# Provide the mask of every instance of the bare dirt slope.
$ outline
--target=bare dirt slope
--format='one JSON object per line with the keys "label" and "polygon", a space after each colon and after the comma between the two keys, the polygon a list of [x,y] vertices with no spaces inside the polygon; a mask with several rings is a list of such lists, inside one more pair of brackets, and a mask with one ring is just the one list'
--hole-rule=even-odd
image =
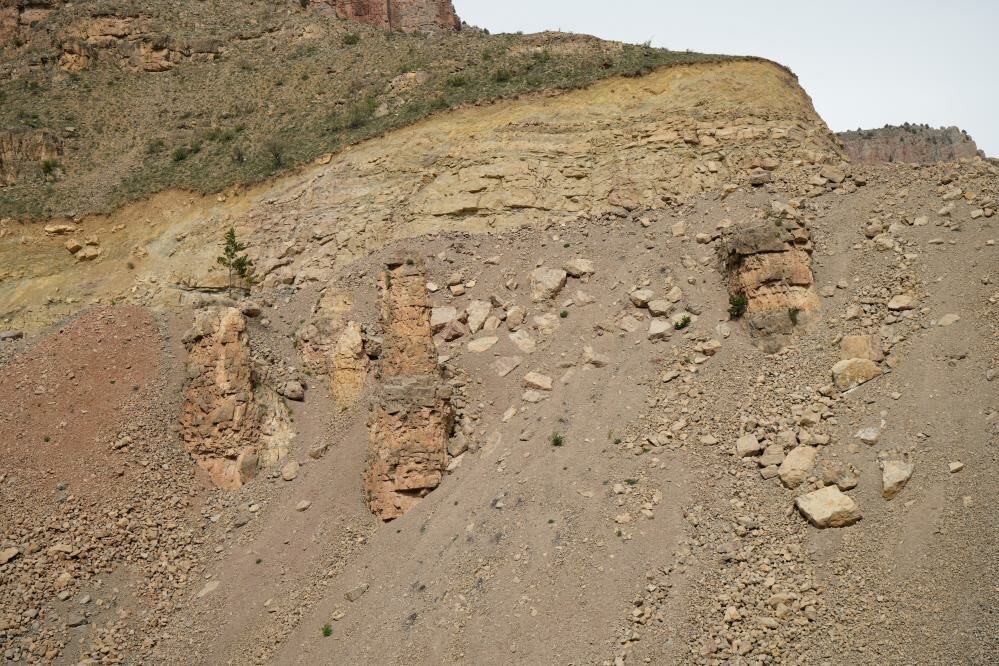
{"label": "bare dirt slope", "polygon": [[[594,187],[583,194],[538,175],[567,167],[564,155],[531,165],[532,195],[568,200],[545,210],[483,195],[474,213],[409,212],[372,232],[359,223],[339,259],[326,261],[308,237],[317,205],[338,221],[384,209],[291,180],[225,205],[262,255],[277,257],[294,277],[265,281],[238,305],[216,291],[164,290],[155,316],[140,309],[87,310],[62,328],[102,339],[106,346],[49,330],[2,346],[0,397],[17,406],[51,362],[53,348],[95,394],[107,377],[101,354],[139,376],[133,400],[108,390],[109,411],[92,425],[46,409],[68,423],[57,451],[91,450],[123,477],[104,498],[0,513],[0,638],[9,661],[157,663],[812,664],[989,664],[998,660],[997,590],[995,450],[999,434],[999,337],[995,167],[979,160],[919,167],[856,167],[841,161],[827,131],[795,89],[769,107],[752,102],[753,81],[719,69],[700,77],[625,82],[645,123],[665,125],[654,149],[637,136],[612,136],[624,122],[610,87],[566,100],[577,119],[583,109],[609,109],[577,124],[594,140],[578,160],[592,160],[580,179]],[[366,340],[378,339],[380,272],[398,255],[426,265],[431,303],[469,315],[434,338],[458,416],[447,476],[403,517],[383,524],[368,511],[361,482],[369,446],[368,403],[380,380],[375,370],[352,406],[336,407],[329,394],[331,346],[349,319],[364,325]],[[197,476],[175,433],[186,366],[180,341],[194,308],[241,306],[260,384],[293,374],[305,385],[303,400],[287,400],[296,435],[287,458],[235,491],[213,489]],[[731,277],[719,255],[733,233],[749,224],[792,231],[814,274],[815,311],[775,313],[789,332],[783,350],[765,354],[752,327],[754,310],[734,320],[729,313]],[[36,323],[82,307],[73,297],[110,298],[129,274],[108,265],[81,287],[54,269],[48,277],[68,299],[48,307],[34,277],[24,276],[17,302]],[[838,488],[854,503],[851,526],[817,528],[794,506],[797,497]],[[212,235],[180,206],[151,243],[176,250]],[[27,402],[2,427],[31,435],[7,445],[6,460],[37,459],[38,420]],[[520,196],[508,182],[472,183],[440,174],[437,202],[487,191]],[[870,355],[866,383],[834,386],[844,349]],[[532,297],[532,271],[571,263],[573,274],[550,296]],[[0,475],[6,506],[49,489],[22,483],[27,463]],[[725,90],[714,119],[697,121],[699,96]],[[445,131],[428,123],[397,145],[418,146]],[[408,157],[379,154],[381,175],[402,173]],[[625,176],[633,188],[601,188],[604,173]],[[610,164],[609,147],[628,154],[622,175]],[[157,267],[142,284],[156,290],[167,269]],[[333,169],[384,149],[373,144]],[[138,342],[156,354],[129,362]],[[468,328],[484,306],[494,321]],[[883,476],[899,468],[912,472],[906,481]],[[547,101],[529,113],[558,114]],[[296,277],[321,266],[322,280]],[[494,163],[513,164],[513,148]],[[155,265],[171,267],[169,249]],[[765,72],[756,81],[787,81]]]}

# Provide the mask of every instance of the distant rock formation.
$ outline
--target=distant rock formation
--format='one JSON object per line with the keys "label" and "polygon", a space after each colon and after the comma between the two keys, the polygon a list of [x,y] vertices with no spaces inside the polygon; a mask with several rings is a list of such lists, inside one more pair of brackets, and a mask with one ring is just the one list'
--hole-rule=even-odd
{"label": "distant rock formation", "polygon": [[454,417],[450,388],[444,382],[439,368],[430,325],[430,307],[423,266],[412,260],[391,261],[383,277],[382,319],[385,329],[384,346],[380,362],[380,382],[369,420],[370,437],[368,463],[363,479],[365,494],[372,511],[386,521],[402,516],[441,482],[447,462],[447,448]]}
{"label": "distant rock formation", "polygon": [[341,18],[365,23],[385,29],[406,32],[460,31],[461,23],[450,0],[328,0],[329,4],[334,4],[337,15]]}
{"label": "distant rock formation", "polygon": [[217,486],[230,489],[238,488],[253,478],[258,468],[271,466],[286,456],[291,435],[287,410],[280,396],[268,387],[255,385],[245,318],[236,308],[202,310],[184,339],[189,352],[186,370],[185,400],[180,419],[181,435],[187,450]]}
{"label": "distant rock formation", "polygon": [[888,126],[878,129],[841,132],[837,135],[842,142],[848,156],[853,162],[874,163],[892,162],[909,163],[926,163],[950,161],[984,155],[967,133],[956,127],[932,128],[927,125],[914,125],[906,124],[901,126]]}

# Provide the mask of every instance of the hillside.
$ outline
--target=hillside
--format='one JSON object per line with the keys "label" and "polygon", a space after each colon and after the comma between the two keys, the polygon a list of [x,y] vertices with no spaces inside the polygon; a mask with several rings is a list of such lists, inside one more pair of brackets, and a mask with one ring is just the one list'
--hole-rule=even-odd
{"label": "hillside", "polygon": [[301,4],[282,0],[242,3],[208,0],[193,5],[166,1],[62,3],[53,0],[0,11],[0,102],[0,217],[33,218],[108,212],[125,203],[174,187],[208,194],[235,184],[256,182],[356,142],[447,109],[537,91],[578,88],[600,78],[645,72],[669,64],[720,60],[719,56],[673,52],[564,34],[488,35],[476,30],[430,34],[404,34],[337,19],[323,3]]}
{"label": "hillside", "polygon": [[938,128],[908,123],[902,126],[887,126],[877,129],[841,132],[837,135],[842,142],[847,155],[855,162],[878,163],[927,163],[955,161],[962,158],[984,157],[972,138],[965,132],[956,127]]}
{"label": "hillside", "polygon": [[[456,107],[373,119],[313,146],[308,106],[255,78],[254,125],[149,172],[164,175],[126,193],[116,164],[142,170],[146,159],[112,147],[138,131],[127,124],[56,148],[60,164],[88,155],[46,186],[16,161],[18,182],[0,191],[11,218],[0,219],[0,586],[0,653],[11,664],[688,664],[989,664],[999,662],[998,588],[999,542],[995,449],[999,441],[998,166],[978,157],[926,164],[852,163],[788,68],[766,60],[673,54],[568,35],[392,34],[338,21],[316,3],[246,3],[245,14],[205,0],[203,17],[184,3],[143,4],[200,35],[221,29],[204,16],[317,27],[327,35],[312,54],[354,74],[410,46],[427,58],[410,71],[434,73],[402,94],[409,101],[446,92]],[[100,56],[78,75],[113,78],[181,99],[205,95],[187,76],[228,61],[178,61],[163,72],[138,72]],[[216,172],[225,147],[264,136],[296,113],[283,138],[301,151],[258,172]],[[32,18],[38,36],[110,7],[75,3]],[[252,262],[252,280],[234,280],[217,260],[230,229]],[[245,47],[258,68],[280,68],[294,40],[281,28],[262,37],[282,59]],[[27,202],[76,207],[77,215],[28,220]],[[211,127],[220,110],[191,102],[190,135]],[[498,60],[537,64],[503,82],[489,76]],[[51,57],[18,73],[65,77]],[[357,33],[352,68],[338,59],[346,32]],[[148,104],[121,97],[140,127]],[[25,43],[11,62],[26,63],[44,47]],[[466,84],[447,84],[459,61]],[[494,60],[472,63],[488,47]]]}

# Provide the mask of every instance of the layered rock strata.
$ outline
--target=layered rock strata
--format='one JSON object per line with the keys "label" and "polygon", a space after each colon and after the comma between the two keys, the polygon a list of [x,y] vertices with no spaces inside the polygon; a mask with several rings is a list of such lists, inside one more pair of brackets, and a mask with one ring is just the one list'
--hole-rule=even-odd
{"label": "layered rock strata", "polygon": [[390,261],[382,280],[382,319],[385,330],[383,351],[379,364],[380,383],[372,405],[369,423],[370,440],[368,462],[363,481],[366,498],[372,511],[386,521],[402,516],[440,483],[447,463],[447,448],[454,417],[450,388],[443,382],[431,333],[430,316],[431,311],[423,266],[411,260]]}

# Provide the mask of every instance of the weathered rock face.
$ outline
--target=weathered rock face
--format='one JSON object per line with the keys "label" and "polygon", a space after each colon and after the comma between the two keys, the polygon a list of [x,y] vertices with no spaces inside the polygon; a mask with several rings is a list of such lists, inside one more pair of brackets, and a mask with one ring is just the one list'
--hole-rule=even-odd
{"label": "weathered rock face", "polygon": [[211,60],[222,52],[222,43],[216,40],[201,39],[184,42],[158,32],[150,20],[140,16],[109,16],[94,18],[72,26],[61,37],[62,54],[59,61],[62,68],[71,71],[78,71],[87,67],[100,58],[109,58],[124,67],[150,72],[165,72],[184,60]]}
{"label": "weathered rock face", "polygon": [[385,521],[402,516],[440,483],[447,463],[447,446],[454,418],[450,388],[443,382],[437,362],[437,353],[432,340],[429,303],[423,266],[405,261],[394,261],[389,264],[382,283],[383,297],[382,319],[385,329],[383,353],[379,364],[380,382],[369,420],[370,441],[368,462],[363,481],[366,496],[372,511]]}
{"label": "weathered rock face", "polygon": [[30,41],[32,33],[31,25],[48,17],[52,11],[63,3],[59,0],[34,0],[30,2],[21,2],[5,0],[0,3],[0,47],[11,44],[16,46]]}
{"label": "weathered rock face", "polygon": [[0,132],[0,187],[14,184],[27,178],[36,178],[44,175],[42,164],[47,160],[56,160],[62,153],[62,142],[57,135],[48,131],[34,131],[30,132]]}
{"label": "weathered rock face", "polygon": [[327,0],[329,4],[333,4],[338,17],[365,23],[386,29],[407,32],[434,32],[444,30],[460,30],[461,23],[450,0]]}
{"label": "weathered rock face", "polygon": [[809,231],[792,220],[758,220],[737,226],[730,231],[721,247],[721,252],[729,274],[729,291],[734,296],[746,296],[747,303],[744,315],[752,330],[763,342],[766,347],[778,348],[800,326],[807,326],[817,315],[819,304],[811,268],[811,245]]}
{"label": "weathered rock face", "polygon": [[926,125],[906,125],[898,127],[889,126],[879,129],[850,131],[838,133],[848,156],[855,162],[875,163],[882,162],[925,163],[948,161],[984,155],[969,135],[957,127],[933,128]]}
{"label": "weathered rock face", "polygon": [[285,406],[279,395],[263,386],[255,389],[246,321],[238,309],[229,308],[199,311],[191,331],[183,338],[189,352],[186,370],[185,402],[180,419],[182,438],[188,451],[216,485],[225,488],[237,488],[253,478],[258,467],[270,466],[286,456],[291,435]]}

